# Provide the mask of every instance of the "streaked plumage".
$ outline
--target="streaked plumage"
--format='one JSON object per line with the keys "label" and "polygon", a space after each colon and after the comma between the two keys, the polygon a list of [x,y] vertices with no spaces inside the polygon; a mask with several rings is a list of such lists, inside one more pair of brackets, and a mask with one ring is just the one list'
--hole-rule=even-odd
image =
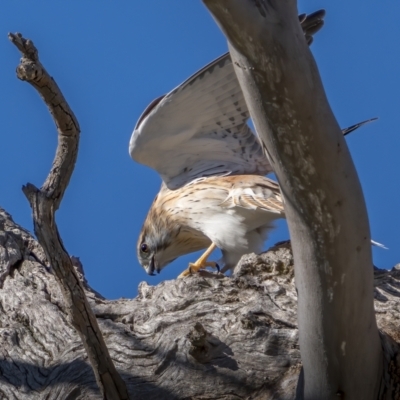
{"label": "streaked plumage", "polygon": [[[284,217],[283,203],[278,184],[264,176],[272,170],[257,138],[247,124],[249,113],[232,65],[230,54],[225,54],[202,69],[169,93],[153,101],[139,118],[131,138],[129,149],[132,159],[156,170],[162,178],[163,184],[147,215],[139,239],[137,248],[139,261],[149,274],[157,272],[179,256],[206,248],[213,243],[222,250],[224,270],[233,269],[243,254],[260,251],[274,220]],[[308,43],[312,41],[311,35],[322,27],[324,12],[320,11],[307,17],[303,15],[299,17]],[[354,125],[349,131],[358,128]]]}
{"label": "streaked plumage", "polygon": [[[278,184],[270,179],[261,176],[249,175],[233,175],[235,176],[201,178],[175,190],[169,190],[164,183],[146,218],[138,242],[138,256],[149,275],[158,272],[166,265],[179,256],[206,248],[213,242],[222,252],[226,269],[233,268],[244,253],[249,252],[256,252],[261,250],[268,231],[272,226],[273,221],[284,216],[283,205]],[[151,251],[145,252],[140,250],[144,242]]]}

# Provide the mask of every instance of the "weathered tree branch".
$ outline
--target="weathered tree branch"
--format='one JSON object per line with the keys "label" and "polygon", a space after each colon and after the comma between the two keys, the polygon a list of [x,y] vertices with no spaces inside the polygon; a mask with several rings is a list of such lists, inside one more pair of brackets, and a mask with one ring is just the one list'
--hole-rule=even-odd
{"label": "weathered tree branch", "polygon": [[[291,400],[295,397],[296,385],[301,367],[297,323],[297,297],[294,284],[293,259],[288,244],[273,248],[261,255],[244,256],[232,278],[199,276],[166,281],[154,287],[141,282],[136,299],[106,300],[89,290],[86,295],[99,323],[112,358],[135,399],[143,400],[216,399]],[[24,400],[57,400],[64,399],[97,400],[102,398],[81,340],[69,321],[66,305],[54,275],[48,270],[41,247],[28,232],[13,222],[10,216],[0,207],[0,339],[0,398]],[[378,325],[382,331],[382,342],[387,368],[385,372],[385,398],[400,399],[400,356],[398,343],[400,339],[400,264],[391,271],[375,270],[375,306]]]}
{"label": "weathered tree branch", "polygon": [[298,295],[298,313],[301,353],[304,371],[304,386],[299,386],[298,398],[313,399],[377,399],[381,384],[382,352],[373,307],[373,275],[368,218],[361,188],[351,157],[326,97],[315,62],[303,37],[298,19],[296,0],[203,0],[229,40],[232,59],[255,126],[280,183],[285,201],[285,208],[293,247]]}
{"label": "weathered tree branch", "polygon": [[80,335],[94,371],[96,379],[105,399],[128,399],[128,393],[124,382],[116,370],[108,351],[96,319],[86,298],[83,287],[74,269],[70,258],[61,241],[55,220],[55,212],[59,207],[75,166],[78,148],[80,129],[76,118],[57,85],[41,64],[38,57],[38,52],[32,41],[24,39],[20,34],[9,34],[9,38],[22,53],[21,63],[17,68],[17,77],[30,83],[37,90],[48,107],[57,127],[58,135],[58,146],[51,170],[41,190],[29,183],[23,187],[23,191],[29,201],[33,212],[34,230],[43,249],[60,286],[72,324]]}

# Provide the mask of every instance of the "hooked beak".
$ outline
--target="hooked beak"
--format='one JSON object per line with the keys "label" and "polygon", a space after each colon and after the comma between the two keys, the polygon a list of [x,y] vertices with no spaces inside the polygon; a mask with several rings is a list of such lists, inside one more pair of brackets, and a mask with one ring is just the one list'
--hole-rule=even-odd
{"label": "hooked beak", "polygon": [[154,270],[155,271],[158,273],[160,273],[160,269],[158,268],[156,268],[155,261],[155,256],[153,255],[147,268],[146,269],[147,274],[151,276],[155,276]]}

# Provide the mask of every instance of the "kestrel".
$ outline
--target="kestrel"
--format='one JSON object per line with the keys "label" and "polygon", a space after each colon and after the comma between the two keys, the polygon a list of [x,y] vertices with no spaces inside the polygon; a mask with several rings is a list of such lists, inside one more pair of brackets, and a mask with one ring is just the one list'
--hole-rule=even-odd
{"label": "kestrel", "polygon": [[[140,263],[149,275],[160,272],[164,267],[180,256],[207,248],[206,252],[181,275],[185,275],[216,264],[206,260],[216,246],[222,251],[223,272],[233,269],[244,254],[252,252],[260,252],[274,221],[285,216],[283,202],[278,183],[264,176],[273,171],[257,138],[248,125],[249,113],[228,52],[206,66],[169,93],[156,99],[148,106],[140,117],[133,132],[129,146],[130,155],[136,161],[150,167],[159,173],[163,181],[161,188],[148,213],[138,240],[137,253]],[[307,42],[311,43],[313,34],[322,27],[324,14],[322,10],[308,16],[303,15],[299,17]],[[359,127],[362,123],[343,130],[344,135]]]}

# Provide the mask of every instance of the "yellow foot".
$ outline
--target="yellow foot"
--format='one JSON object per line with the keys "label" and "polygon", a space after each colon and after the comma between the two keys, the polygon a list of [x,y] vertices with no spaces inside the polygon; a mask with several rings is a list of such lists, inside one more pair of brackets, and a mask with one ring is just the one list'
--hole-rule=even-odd
{"label": "yellow foot", "polygon": [[194,263],[189,263],[189,267],[181,273],[177,278],[181,278],[190,275],[199,271],[204,268],[209,267],[216,268],[219,272],[219,267],[217,263],[208,261],[202,264],[196,262]]}
{"label": "yellow foot", "polygon": [[207,261],[207,259],[212,252],[216,247],[216,246],[213,242],[210,246],[198,260],[194,263],[189,263],[189,267],[181,273],[177,278],[181,278],[197,272],[201,269],[203,269],[207,267],[213,267],[219,269],[217,263],[213,262]]}

